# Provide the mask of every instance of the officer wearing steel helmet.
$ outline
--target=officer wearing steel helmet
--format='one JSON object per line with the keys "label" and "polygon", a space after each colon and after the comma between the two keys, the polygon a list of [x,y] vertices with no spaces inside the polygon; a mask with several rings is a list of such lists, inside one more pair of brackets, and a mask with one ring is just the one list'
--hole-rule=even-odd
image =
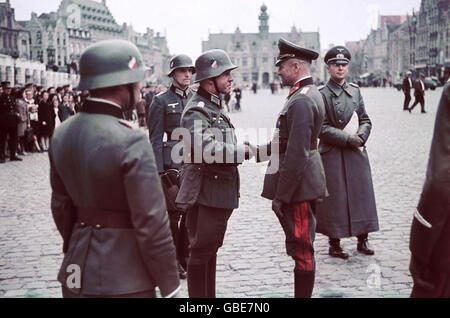
{"label": "officer wearing steel helmet", "polygon": [[181,187],[176,201],[179,207],[187,209],[187,226],[190,245],[190,256],[188,264],[188,289],[190,298],[215,298],[217,250],[222,246],[228,222],[233,210],[239,207],[239,175],[237,166],[251,157],[250,148],[244,145],[238,145],[233,125],[223,109],[221,94],[229,93],[231,89],[233,80],[231,71],[237,68],[231,61],[227,53],[222,50],[211,50],[200,56],[196,62],[196,82],[201,85],[184,110],[181,122],[182,126],[188,133],[183,139],[185,145],[184,164],[181,173]]}
{"label": "officer wearing steel helmet", "polygon": [[64,240],[64,258],[58,278],[62,285],[63,296],[69,298],[114,297],[155,297],[155,287],[158,286],[163,297],[171,297],[177,294],[180,286],[177,270],[175,250],[171,236],[164,198],[152,148],[144,135],[132,129],[123,119],[123,114],[140,100],[140,82],[144,80],[146,71],[141,55],[135,46],[129,42],[120,40],[102,41],[89,47],[81,56],[79,90],[90,90],[90,97],[86,99],[81,112],[61,125],[52,139],[49,155],[51,165],[52,211],[56,225]]}
{"label": "officer wearing steel helmet", "polygon": [[[159,174],[162,176],[163,187],[166,194],[170,225],[173,237],[177,250],[180,278],[185,279],[186,275],[185,268],[187,267],[186,260],[188,253],[187,233],[184,225],[185,219],[181,217],[182,213],[176,208],[170,195],[171,177],[177,174],[175,170],[177,170],[181,167],[179,163],[174,162],[171,155],[173,147],[178,143],[178,139],[172,137],[173,131],[180,126],[181,117],[182,113],[193,94],[192,90],[188,87],[191,83],[192,77],[195,72],[195,67],[190,57],[185,55],[177,55],[172,58],[169,63],[170,71],[168,75],[172,80],[172,84],[169,90],[154,97],[149,111],[149,115],[147,120],[148,124],[150,141],[154,150]],[[167,141],[163,142],[165,134],[167,137]]]}

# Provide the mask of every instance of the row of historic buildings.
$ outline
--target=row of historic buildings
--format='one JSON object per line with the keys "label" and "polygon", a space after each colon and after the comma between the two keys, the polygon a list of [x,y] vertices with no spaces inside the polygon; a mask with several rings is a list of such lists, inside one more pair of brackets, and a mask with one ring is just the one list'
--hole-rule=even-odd
{"label": "row of historic buildings", "polygon": [[0,79],[23,84],[30,81],[47,86],[51,86],[69,83],[75,85],[77,81],[78,63],[81,53],[91,44],[102,40],[113,39],[126,39],[136,44],[142,54],[146,64],[152,67],[152,76],[150,80],[155,82],[162,80],[167,71],[167,62],[170,56],[166,38],[148,28],[145,34],[141,34],[133,30],[132,26],[125,24],[119,25],[115,20],[106,4],[106,0],[100,2],[91,0],[62,0],[57,11],[38,15],[33,13],[30,20],[24,21],[16,21],[14,8],[12,8],[9,0],[0,3]]}
{"label": "row of historic buildings", "polygon": [[[292,42],[321,53],[320,36],[319,32],[303,32],[294,26],[290,32],[282,33],[273,33],[269,32],[269,20],[268,9],[266,5],[262,5],[259,17],[259,33],[243,33],[238,26],[234,33],[223,33],[209,34],[208,41],[203,41],[202,46],[203,51],[214,49],[222,49],[228,52],[234,64],[240,67],[233,72],[235,82],[240,85],[249,85],[255,82],[261,87],[268,87],[271,82],[279,81],[275,64],[279,53],[278,46],[279,39],[283,37]],[[323,61],[320,59],[313,62],[311,71],[314,79],[323,81]]]}
{"label": "row of historic buildings", "polygon": [[398,82],[409,70],[415,73],[423,73],[427,76],[433,76],[443,82],[450,77],[450,19],[449,0],[422,0],[419,12],[413,12],[409,15],[401,16],[380,16],[378,28],[371,31],[366,39],[359,41],[346,43],[355,57],[354,64],[351,69],[351,74],[354,78],[361,76],[362,80],[372,81],[377,80],[380,84],[384,81]]}

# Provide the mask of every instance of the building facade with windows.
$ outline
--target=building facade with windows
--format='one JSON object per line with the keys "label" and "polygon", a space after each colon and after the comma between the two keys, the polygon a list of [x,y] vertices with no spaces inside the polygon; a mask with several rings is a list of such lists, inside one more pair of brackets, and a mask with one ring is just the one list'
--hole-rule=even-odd
{"label": "building facade with windows", "polygon": [[[228,52],[234,64],[240,67],[233,72],[235,82],[239,85],[251,85],[254,81],[261,87],[268,87],[271,82],[279,81],[275,64],[279,53],[278,46],[278,41],[282,37],[294,43],[315,51],[321,53],[319,32],[303,32],[292,26],[291,32],[283,33],[273,33],[269,32],[269,16],[267,12],[267,6],[263,5],[260,12],[259,19],[259,33],[243,33],[238,26],[234,33],[223,33],[209,34],[208,41],[203,41],[202,46],[203,52],[213,49],[222,49]],[[316,61],[314,61],[311,69],[312,75],[315,80],[323,81],[323,62],[320,58]]]}

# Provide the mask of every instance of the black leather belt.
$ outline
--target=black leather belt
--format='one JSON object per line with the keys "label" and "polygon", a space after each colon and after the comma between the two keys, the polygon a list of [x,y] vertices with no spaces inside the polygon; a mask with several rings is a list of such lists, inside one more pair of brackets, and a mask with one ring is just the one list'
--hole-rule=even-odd
{"label": "black leather belt", "polygon": [[127,229],[134,227],[131,221],[131,214],[127,211],[116,211],[97,209],[79,208],[77,209],[78,223],[82,226],[91,226],[97,228]]}

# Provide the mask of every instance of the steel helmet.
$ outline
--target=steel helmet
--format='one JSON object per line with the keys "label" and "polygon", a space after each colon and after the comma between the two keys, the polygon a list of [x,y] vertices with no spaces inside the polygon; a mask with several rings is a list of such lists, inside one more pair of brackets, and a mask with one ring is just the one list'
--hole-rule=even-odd
{"label": "steel helmet", "polygon": [[178,55],[173,57],[170,61],[169,65],[170,69],[168,76],[171,77],[176,70],[182,68],[191,68],[194,75],[196,72],[195,67],[192,60],[189,56],[185,55]]}
{"label": "steel helmet", "polygon": [[229,56],[226,52],[222,50],[217,49],[215,50],[211,50],[206,52],[198,58],[195,65],[197,73],[195,82],[197,83],[206,79],[216,78],[226,72],[232,70],[239,68],[233,64]]}
{"label": "steel helmet", "polygon": [[109,40],[96,43],[87,48],[83,53],[80,59],[80,82],[78,88],[80,90],[92,90],[129,84],[140,82],[144,80],[146,72],[149,70],[144,64],[141,54],[135,45],[130,42],[123,40]]}

